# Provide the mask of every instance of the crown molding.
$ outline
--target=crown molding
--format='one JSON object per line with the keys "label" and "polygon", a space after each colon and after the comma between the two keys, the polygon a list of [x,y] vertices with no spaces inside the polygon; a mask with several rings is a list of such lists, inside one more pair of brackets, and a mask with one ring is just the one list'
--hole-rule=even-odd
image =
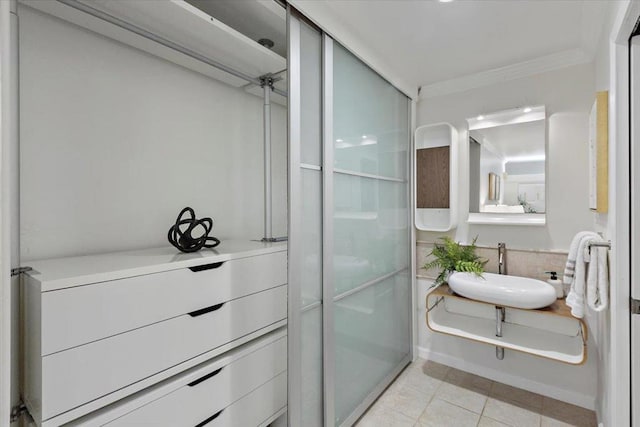
{"label": "crown molding", "polygon": [[419,94],[419,99],[431,98],[456,93],[464,92],[473,89],[488,86],[502,82],[518,79],[572,66],[591,62],[594,57],[582,49],[576,48],[548,55],[518,63],[457,78],[442,81],[420,87]]}

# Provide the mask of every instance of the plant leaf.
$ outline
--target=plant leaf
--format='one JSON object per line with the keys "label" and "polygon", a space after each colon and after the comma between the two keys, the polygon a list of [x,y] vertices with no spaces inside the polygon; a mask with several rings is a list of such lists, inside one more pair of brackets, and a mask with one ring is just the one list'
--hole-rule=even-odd
{"label": "plant leaf", "polygon": [[434,259],[424,265],[423,268],[427,270],[435,268],[440,268],[441,270],[435,281],[434,286],[438,286],[446,281],[448,274],[454,271],[469,272],[481,275],[484,271],[484,267],[488,260],[481,259],[476,253],[476,243],[478,236],[473,239],[470,245],[463,245],[453,240],[450,236],[446,236],[439,239],[443,242],[435,244],[430,254]]}

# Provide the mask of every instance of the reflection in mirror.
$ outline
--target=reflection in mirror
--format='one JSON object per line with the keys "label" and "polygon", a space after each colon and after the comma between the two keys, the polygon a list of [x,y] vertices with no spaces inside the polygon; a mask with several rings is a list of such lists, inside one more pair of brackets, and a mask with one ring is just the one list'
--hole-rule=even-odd
{"label": "reflection in mirror", "polygon": [[500,200],[500,178],[495,172],[489,172],[489,178],[488,201],[492,202]]}
{"label": "reflection in mirror", "polygon": [[546,210],[545,195],[545,140],[545,106],[512,109],[483,115],[468,119],[469,127],[470,187],[469,213],[532,214],[544,214]]}

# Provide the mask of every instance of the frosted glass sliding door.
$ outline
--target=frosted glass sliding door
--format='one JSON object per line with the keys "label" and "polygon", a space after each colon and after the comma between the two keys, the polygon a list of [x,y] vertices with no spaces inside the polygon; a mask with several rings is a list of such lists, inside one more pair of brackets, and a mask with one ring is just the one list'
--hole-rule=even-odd
{"label": "frosted glass sliding door", "polygon": [[322,167],[322,66],[322,33],[292,14],[289,18],[290,43],[289,58],[289,103],[290,107],[289,120],[290,132],[289,169],[290,178],[289,197],[290,206],[289,275],[290,290],[289,299],[289,374],[290,378],[289,397],[289,426],[323,426],[323,301],[322,242],[323,238]]}
{"label": "frosted glass sliding door", "polygon": [[340,45],[333,42],[333,125],[331,139],[333,150],[333,239],[332,246],[333,280],[335,383],[335,425],[352,424],[375,396],[375,393],[408,362],[411,352],[411,289],[408,168],[409,162],[409,99]]}
{"label": "frosted glass sliding door", "polygon": [[293,427],[352,425],[411,358],[411,265],[408,174],[409,156],[409,99],[289,6],[288,12],[289,44],[289,317],[288,321],[289,357],[289,425]]}

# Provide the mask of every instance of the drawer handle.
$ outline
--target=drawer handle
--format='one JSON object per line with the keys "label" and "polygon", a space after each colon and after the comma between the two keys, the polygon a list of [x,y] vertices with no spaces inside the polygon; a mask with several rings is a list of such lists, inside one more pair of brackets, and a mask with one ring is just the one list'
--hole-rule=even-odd
{"label": "drawer handle", "polygon": [[203,315],[217,310],[221,308],[226,303],[220,303],[215,305],[201,309],[187,313],[192,317],[195,317]]}
{"label": "drawer handle", "polygon": [[218,268],[224,264],[224,262],[216,262],[218,263],[214,263],[196,266],[192,267],[188,267],[192,272],[196,272],[214,269]]}
{"label": "drawer handle", "polygon": [[221,415],[224,410],[225,409],[221,410],[215,414],[196,425],[195,427],[202,427],[214,420]]}
{"label": "drawer handle", "polygon": [[218,369],[208,374],[207,374],[200,378],[193,381],[194,382],[188,383],[188,387],[193,387],[215,376],[221,372],[224,367],[222,367]]}

